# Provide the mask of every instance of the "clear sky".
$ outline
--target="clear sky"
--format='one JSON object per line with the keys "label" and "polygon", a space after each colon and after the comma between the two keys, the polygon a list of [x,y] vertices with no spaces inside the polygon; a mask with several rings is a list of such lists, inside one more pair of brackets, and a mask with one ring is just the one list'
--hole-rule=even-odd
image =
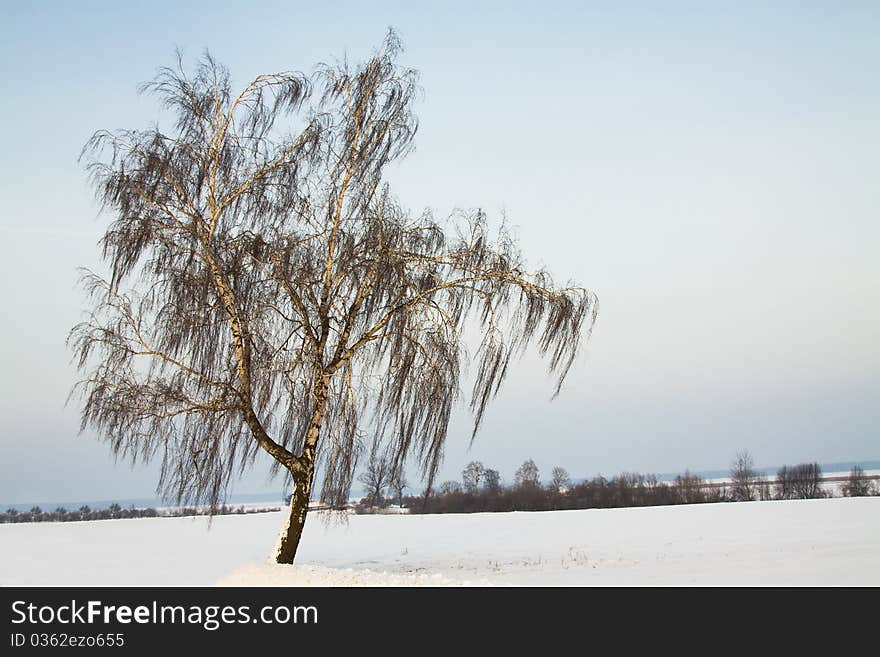
{"label": "clear sky", "polygon": [[[880,221],[880,4],[873,2],[514,3],[390,3],[214,2],[4,2],[0,38],[3,144],[0,166],[0,364],[0,503],[128,498],[152,495],[157,469],[115,464],[106,445],[78,431],[77,408],[64,402],[76,375],[63,341],[84,308],[74,268],[99,265],[96,242],[109,217],[99,216],[77,156],[86,139],[98,128],[143,128],[160,117],[154,99],[136,95],[136,86],[172,60],[175,46],[192,59],[207,47],[242,84],[257,74],[288,69],[310,70],[315,63],[346,53],[359,60],[380,42],[388,26],[397,28],[406,46],[401,62],[420,69],[424,88],[416,152],[390,172],[397,193],[414,212],[429,206],[442,216],[455,207],[482,207],[493,217],[505,210],[531,262],[594,289],[602,304],[595,333],[559,398],[550,402],[551,384],[534,358],[523,361],[485,418],[483,430],[469,451],[463,415],[453,425],[440,478],[456,478],[467,461],[478,458],[510,480],[520,462],[532,457],[545,475],[561,464],[575,477],[629,470],[652,472],[727,468],[736,450],[749,448],[757,464],[880,459]],[[234,490],[252,492],[274,489],[259,468]]]}

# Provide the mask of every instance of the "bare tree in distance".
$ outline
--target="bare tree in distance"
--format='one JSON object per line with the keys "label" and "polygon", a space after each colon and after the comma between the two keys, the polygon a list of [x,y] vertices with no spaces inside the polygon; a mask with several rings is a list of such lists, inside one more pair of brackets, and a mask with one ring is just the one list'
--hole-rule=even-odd
{"label": "bare tree in distance", "polygon": [[444,495],[454,494],[462,492],[462,487],[460,483],[456,481],[452,480],[448,480],[441,483],[439,492]]}
{"label": "bare tree in distance", "polygon": [[774,499],[773,490],[774,487],[770,480],[764,475],[756,475],[754,482],[754,488],[757,499],[764,501],[769,501]]}
{"label": "bare tree in distance", "polygon": [[[348,499],[362,431],[389,443],[394,466],[412,456],[430,487],[441,460],[464,361],[476,364],[469,403],[473,416],[472,441],[489,403],[504,382],[512,361],[533,345],[547,360],[558,393],[580,348],[592,329],[598,307],[594,293],[575,285],[557,286],[545,270],[529,271],[513,237],[503,225],[493,237],[483,211],[458,212],[444,225],[427,212],[414,216],[401,207],[382,178],[387,167],[410,151],[417,124],[411,105],[419,92],[416,71],[396,64],[401,44],[391,31],[380,48],[363,63],[320,65],[312,76],[292,71],[259,76],[235,92],[227,69],[206,53],[189,74],[180,60],[142,87],[175,116],[167,133],[158,128],[96,132],[83,151],[97,197],[113,218],[100,243],[108,278],[84,270],[83,282],[91,301],[87,319],[73,328],[68,341],[84,377],[73,390],[82,397],[81,426],[95,429],[118,455],[135,463],[161,459],[159,492],[178,503],[221,503],[230,482],[265,452],[294,485],[288,513],[273,555],[280,564],[294,562],[317,470],[322,467],[321,498],[332,505]],[[474,322],[483,337],[471,356],[462,334]]]}
{"label": "bare tree in distance", "polygon": [[754,461],[751,453],[747,450],[740,450],[736,455],[730,469],[731,485],[731,492],[732,496],[735,501],[752,501],[756,499],[758,494],[757,479],[757,474],[754,468]]}
{"label": "bare tree in distance", "polygon": [[821,469],[817,462],[799,464],[791,468],[793,496],[798,499],[815,499],[825,497],[824,492],[821,485],[822,477]]}
{"label": "bare tree in distance", "polygon": [[856,465],[851,469],[848,479],[841,487],[842,494],[847,497],[861,497],[871,495],[871,482],[860,466]]}
{"label": "bare tree in distance", "polygon": [[539,469],[532,459],[527,459],[517,470],[514,477],[516,487],[535,487],[540,486],[539,473]]}
{"label": "bare tree in distance", "polygon": [[466,492],[473,493],[477,491],[480,483],[485,473],[485,469],[482,463],[478,461],[472,461],[466,465],[462,472],[462,481],[463,487]]}
{"label": "bare tree in distance", "polygon": [[793,466],[783,466],[778,470],[775,483],[776,498],[781,500],[796,499],[812,499],[825,497],[825,492],[822,487],[822,474],[820,466],[815,463],[803,463]]}
{"label": "bare tree in distance", "polygon": [[403,464],[399,464],[392,474],[389,487],[395,492],[398,506],[402,506],[403,496],[404,490],[410,486],[403,467]]}
{"label": "bare tree in distance", "polygon": [[382,506],[383,497],[382,493],[393,481],[394,467],[389,448],[383,445],[377,437],[373,439],[365,469],[358,477],[358,481],[364,485],[368,506]]}
{"label": "bare tree in distance", "polygon": [[793,474],[790,467],[786,465],[778,469],[775,481],[775,495],[777,500],[786,500],[793,499],[794,495],[793,482]]}
{"label": "bare tree in distance", "polygon": [[558,466],[553,468],[551,475],[551,483],[550,485],[554,490],[559,491],[569,488],[571,484],[570,477],[568,471],[564,468]]}
{"label": "bare tree in distance", "polygon": [[706,500],[706,483],[704,479],[696,474],[686,470],[683,474],[677,475],[674,480],[672,485],[672,489],[679,503],[686,504],[704,503]]}
{"label": "bare tree in distance", "polygon": [[502,489],[502,482],[500,474],[497,470],[486,468],[483,473],[483,487],[487,490],[496,492]]}

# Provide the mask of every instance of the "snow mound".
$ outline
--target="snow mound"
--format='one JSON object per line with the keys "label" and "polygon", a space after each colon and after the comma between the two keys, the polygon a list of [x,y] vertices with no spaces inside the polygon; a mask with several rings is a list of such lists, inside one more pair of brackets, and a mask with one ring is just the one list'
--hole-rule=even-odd
{"label": "snow mound", "polygon": [[263,563],[248,563],[216,582],[216,586],[280,586],[355,587],[359,586],[374,587],[387,587],[423,586],[432,587],[463,586],[488,586],[488,582],[455,581],[440,574],[414,573],[395,573],[347,568],[330,568],[313,565],[288,565],[267,562]]}

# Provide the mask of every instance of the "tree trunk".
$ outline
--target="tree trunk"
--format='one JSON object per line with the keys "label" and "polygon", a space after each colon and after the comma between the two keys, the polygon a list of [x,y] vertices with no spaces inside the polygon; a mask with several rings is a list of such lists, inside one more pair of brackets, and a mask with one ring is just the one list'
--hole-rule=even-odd
{"label": "tree trunk", "polygon": [[281,530],[273,556],[276,563],[283,564],[292,564],[298,547],[306,519],[315,469],[315,459],[320,431],[324,415],[330,377],[322,372],[316,375],[315,390],[315,404],[304,442],[302,456],[297,459],[295,469],[291,470],[294,485],[290,501],[287,521]]}
{"label": "tree trunk", "polygon": [[276,563],[283,564],[292,564],[300,541],[307,514],[314,471],[313,467],[309,467],[306,476],[302,477],[302,482],[294,481],[294,486],[289,505],[287,519],[280,533],[273,556]]}

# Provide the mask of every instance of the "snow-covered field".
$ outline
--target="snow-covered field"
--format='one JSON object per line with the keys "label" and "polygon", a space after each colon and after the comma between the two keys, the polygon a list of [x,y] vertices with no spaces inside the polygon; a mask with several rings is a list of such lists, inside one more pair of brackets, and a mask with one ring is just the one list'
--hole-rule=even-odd
{"label": "snow-covered field", "polygon": [[265,561],[282,521],[281,512],[216,517],[209,529],[206,518],[170,518],[0,525],[0,585],[344,585],[572,585],[880,585],[880,497],[529,513],[349,516],[347,523],[323,524],[317,513],[310,516],[295,567],[271,565]]}

